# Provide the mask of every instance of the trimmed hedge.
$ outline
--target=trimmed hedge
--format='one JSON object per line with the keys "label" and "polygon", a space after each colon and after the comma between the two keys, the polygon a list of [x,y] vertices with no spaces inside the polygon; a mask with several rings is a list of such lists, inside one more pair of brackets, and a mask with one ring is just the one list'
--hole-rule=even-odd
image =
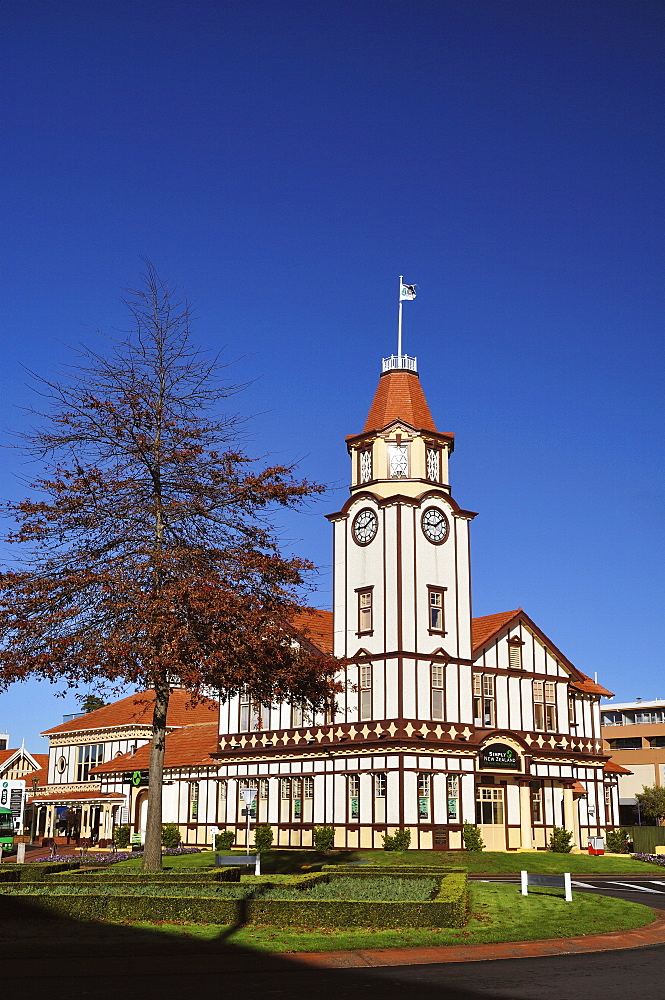
{"label": "trimmed hedge", "polygon": [[81,866],[80,861],[50,864],[44,863],[37,863],[14,864],[10,867],[0,869],[0,882],[44,881],[50,875],[57,873],[78,870]]}
{"label": "trimmed hedge", "polygon": [[82,869],[74,872],[67,872],[59,873],[47,881],[62,883],[67,882],[77,883],[83,880],[107,883],[138,882],[161,884],[168,884],[185,882],[189,883],[230,882],[240,882],[241,870],[238,866],[188,871],[187,869],[156,872],[145,872],[141,869],[117,868]]}
{"label": "trimmed hedge", "polygon": [[434,875],[443,877],[448,874],[459,873],[466,873],[467,869],[462,866],[408,865],[369,865],[365,866],[341,865],[323,865],[321,871],[331,875],[337,874],[365,876],[369,875],[376,876],[411,875],[418,877],[425,875]]}
{"label": "trimmed hedge", "polygon": [[[258,898],[235,900],[165,897],[103,896],[103,909],[105,921],[191,921],[201,923],[236,924],[275,924],[283,926],[318,927],[345,927],[364,926],[393,928],[435,926],[459,927],[465,924],[467,904],[467,884],[465,875],[456,873],[444,876],[438,894],[430,901],[392,901],[360,902],[349,900],[285,900]],[[34,895],[21,895],[22,902],[31,901],[46,915],[84,920],[99,920],[101,896],[47,896],[36,887]],[[0,918],[11,918],[15,913],[15,901],[9,893],[0,896]]]}

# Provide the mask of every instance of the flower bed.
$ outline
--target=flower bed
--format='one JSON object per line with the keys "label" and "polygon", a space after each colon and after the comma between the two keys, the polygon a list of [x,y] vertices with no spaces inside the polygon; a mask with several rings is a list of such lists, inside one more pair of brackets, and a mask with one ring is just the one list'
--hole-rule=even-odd
{"label": "flower bed", "polygon": [[660,854],[658,855],[642,853],[635,853],[630,856],[635,860],[656,864],[661,866],[665,866],[665,855]]}
{"label": "flower bed", "polygon": [[[143,857],[143,851],[123,852],[99,853],[93,854],[83,852],[75,857],[77,864],[88,865],[107,865],[116,864],[121,861],[138,859]],[[52,864],[57,863],[72,862],[74,855],[46,855],[31,860],[30,864],[45,863]],[[162,849],[162,857],[196,854],[201,853],[205,849],[194,847]]]}

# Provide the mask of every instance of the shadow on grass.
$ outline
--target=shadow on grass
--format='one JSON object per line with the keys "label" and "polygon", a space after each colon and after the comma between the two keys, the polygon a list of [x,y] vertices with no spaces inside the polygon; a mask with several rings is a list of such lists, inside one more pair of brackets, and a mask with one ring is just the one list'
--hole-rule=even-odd
{"label": "shadow on grass", "polygon": [[298,956],[272,955],[233,944],[233,936],[244,924],[245,912],[233,927],[225,929],[211,941],[164,932],[156,924],[154,929],[49,916],[24,898],[6,897],[0,900],[0,946],[3,962],[3,988],[6,993],[19,993],[23,1000],[42,1000],[46,992],[100,1000],[142,1000],[153,995],[169,1000],[197,994],[230,996],[238,994],[273,1000],[357,1000],[358,991],[387,1000],[499,1000],[506,992],[497,992],[493,976],[487,988],[469,987],[464,965],[443,966],[437,974],[436,983],[408,981],[403,968],[318,969],[298,960]]}

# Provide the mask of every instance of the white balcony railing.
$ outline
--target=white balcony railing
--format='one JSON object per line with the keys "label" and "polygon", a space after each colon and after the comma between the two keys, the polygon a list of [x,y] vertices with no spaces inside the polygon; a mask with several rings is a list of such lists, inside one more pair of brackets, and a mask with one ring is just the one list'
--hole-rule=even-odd
{"label": "white balcony railing", "polygon": [[393,370],[409,370],[417,373],[417,358],[403,355],[392,355],[388,358],[383,358],[382,371],[385,372]]}

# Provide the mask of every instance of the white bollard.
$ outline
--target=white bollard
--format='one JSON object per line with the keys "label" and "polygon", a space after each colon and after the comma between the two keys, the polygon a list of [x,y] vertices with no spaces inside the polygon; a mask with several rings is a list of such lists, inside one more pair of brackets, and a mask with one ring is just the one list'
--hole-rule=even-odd
{"label": "white bollard", "polygon": [[16,864],[25,864],[25,855],[26,847],[25,843],[19,843],[17,846],[17,853]]}

